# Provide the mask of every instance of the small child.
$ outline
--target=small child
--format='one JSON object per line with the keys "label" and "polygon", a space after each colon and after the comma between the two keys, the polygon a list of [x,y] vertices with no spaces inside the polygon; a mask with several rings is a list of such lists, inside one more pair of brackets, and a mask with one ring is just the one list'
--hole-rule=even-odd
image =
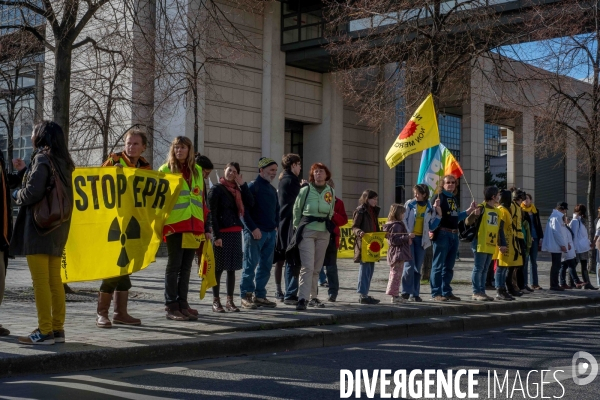
{"label": "small child", "polygon": [[[585,283],[580,280],[576,271],[576,263],[577,265],[575,246],[573,241],[574,237],[572,231],[567,223],[567,218],[566,215],[563,219],[563,223],[562,227],[563,235],[567,241],[567,252],[562,252],[561,265],[559,276],[559,280],[560,286],[564,289],[571,289],[575,288],[579,289],[584,287]],[[568,285],[566,281],[567,270],[572,281],[572,285]]]}
{"label": "small child", "polygon": [[399,295],[404,263],[412,259],[410,250],[410,246],[415,235],[412,233],[409,234],[406,226],[402,220],[406,210],[404,206],[399,204],[391,204],[388,220],[383,227],[383,231],[386,232],[386,236],[389,244],[389,248],[387,254],[387,260],[390,267],[390,273],[386,293],[391,296],[391,303],[403,303],[408,301]]}

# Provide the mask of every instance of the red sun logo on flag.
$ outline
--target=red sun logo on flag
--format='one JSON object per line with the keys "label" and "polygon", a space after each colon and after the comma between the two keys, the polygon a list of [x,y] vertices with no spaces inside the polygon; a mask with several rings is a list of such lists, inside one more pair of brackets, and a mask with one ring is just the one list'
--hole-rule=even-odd
{"label": "red sun logo on flag", "polygon": [[401,132],[398,138],[400,140],[406,139],[412,136],[415,132],[418,126],[414,121],[410,120]]}
{"label": "red sun logo on flag", "polygon": [[378,253],[380,252],[381,248],[380,244],[376,241],[374,241],[369,244],[369,250],[374,253]]}

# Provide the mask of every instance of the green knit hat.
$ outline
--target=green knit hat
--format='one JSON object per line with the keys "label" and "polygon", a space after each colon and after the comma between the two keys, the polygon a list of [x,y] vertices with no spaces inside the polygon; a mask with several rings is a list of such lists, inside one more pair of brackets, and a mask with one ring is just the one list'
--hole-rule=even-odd
{"label": "green knit hat", "polygon": [[277,165],[276,161],[273,160],[273,159],[266,157],[262,157],[261,159],[260,157],[258,164],[259,171],[260,173],[260,169],[269,167],[269,166],[274,164]]}

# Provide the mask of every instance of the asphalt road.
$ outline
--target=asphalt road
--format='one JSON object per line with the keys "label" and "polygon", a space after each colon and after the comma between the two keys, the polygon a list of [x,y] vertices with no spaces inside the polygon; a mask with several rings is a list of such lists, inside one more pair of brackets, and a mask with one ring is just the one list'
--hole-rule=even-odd
{"label": "asphalt road", "polygon": [[[0,381],[0,399],[144,399],[171,398],[175,399],[222,398],[255,399],[340,399],[340,370],[367,369],[370,376],[375,369],[403,370],[430,369],[453,370],[454,374],[461,369],[478,369],[477,384],[474,388],[480,399],[497,398],[507,399],[554,398],[585,400],[599,399],[600,376],[586,386],[576,385],[571,377],[570,367],[574,353],[578,351],[588,352],[600,361],[600,317],[543,324],[478,331],[460,334],[447,334],[390,341],[275,354],[208,360],[200,362],[93,371],[70,374],[19,377]],[[530,370],[547,370],[553,367],[568,367],[566,376],[553,371],[546,375],[543,396],[540,392],[540,373]],[[507,379],[502,393],[497,385],[494,397],[494,370],[500,383]],[[462,376],[460,391],[467,392],[467,376]],[[460,393],[453,392],[452,396],[443,395],[435,398],[459,398]],[[391,377],[391,385],[386,391],[392,395],[395,386]],[[380,398],[379,380],[376,386],[375,398]],[[492,377],[488,396],[488,370]],[[368,398],[363,386],[361,398]],[[415,398],[407,391],[406,398]],[[557,383],[554,377],[564,379]],[[431,390],[435,396],[437,386]],[[587,372],[593,367],[589,362]]]}

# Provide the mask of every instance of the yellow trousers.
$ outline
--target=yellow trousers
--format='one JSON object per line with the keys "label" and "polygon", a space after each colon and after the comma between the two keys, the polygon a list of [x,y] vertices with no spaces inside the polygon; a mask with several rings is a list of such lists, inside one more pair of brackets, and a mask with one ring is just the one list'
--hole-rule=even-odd
{"label": "yellow trousers", "polygon": [[66,311],[65,294],[60,274],[61,262],[61,257],[52,256],[43,254],[27,255],[26,257],[32,278],[36,305],[38,318],[38,327],[42,334],[48,334],[53,331],[63,330]]}

